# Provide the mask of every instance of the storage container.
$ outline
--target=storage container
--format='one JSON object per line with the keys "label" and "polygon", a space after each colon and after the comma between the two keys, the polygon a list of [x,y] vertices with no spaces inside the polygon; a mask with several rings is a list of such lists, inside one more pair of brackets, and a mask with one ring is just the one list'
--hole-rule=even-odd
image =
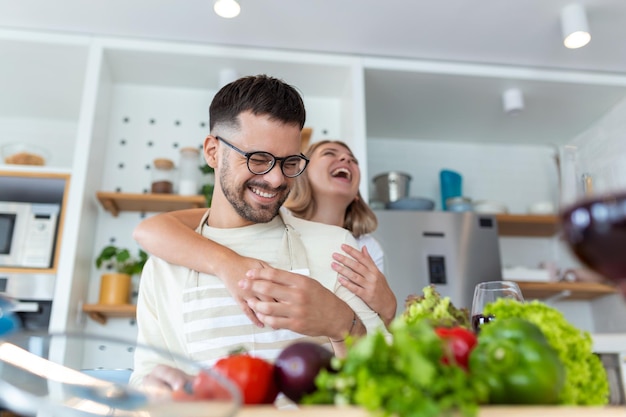
{"label": "storage container", "polygon": [[174,190],[174,164],[171,160],[163,158],[154,159],[152,174],[151,192],[156,193],[171,194]]}
{"label": "storage container", "polygon": [[183,195],[194,195],[198,194],[199,188],[198,181],[199,183],[200,170],[199,157],[200,153],[198,149],[193,147],[183,147],[180,152],[179,170],[180,174],[178,186],[178,194]]}

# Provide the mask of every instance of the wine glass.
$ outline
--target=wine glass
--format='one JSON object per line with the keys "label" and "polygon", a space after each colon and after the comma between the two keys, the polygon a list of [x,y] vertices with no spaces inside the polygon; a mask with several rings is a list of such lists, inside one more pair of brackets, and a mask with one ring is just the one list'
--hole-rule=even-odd
{"label": "wine glass", "polygon": [[561,192],[561,203],[560,218],[563,238],[574,254],[584,265],[616,284],[626,299],[626,251],[622,248],[626,248],[626,183],[624,175],[620,175],[621,164],[618,159],[607,158],[600,165],[597,157],[592,158],[589,154],[579,155],[578,145],[563,146],[561,152],[561,170],[562,184],[569,185]]}
{"label": "wine glass", "polygon": [[479,332],[481,326],[494,319],[494,316],[485,316],[483,313],[485,305],[495,301],[500,298],[507,298],[523,302],[524,300],[521,290],[516,282],[508,281],[490,281],[478,283],[475,287],[471,311],[471,319],[472,327],[475,333]]}
{"label": "wine glass", "polygon": [[569,246],[580,261],[591,269],[617,284],[622,294],[626,299],[626,189],[621,191],[598,194],[590,193],[564,209],[560,216],[564,240]]}

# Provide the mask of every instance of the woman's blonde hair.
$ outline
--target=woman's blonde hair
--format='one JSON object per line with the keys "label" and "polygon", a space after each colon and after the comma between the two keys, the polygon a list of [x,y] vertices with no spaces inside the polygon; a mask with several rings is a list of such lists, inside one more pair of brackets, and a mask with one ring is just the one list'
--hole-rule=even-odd
{"label": "woman's blonde hair", "polygon": [[[343,227],[351,232],[355,237],[374,232],[378,224],[376,216],[369,206],[364,202],[359,190],[357,196],[346,208]],[[310,220],[317,208],[317,203],[313,195],[310,179],[306,169],[300,176],[296,177],[294,186],[285,205],[295,216],[308,220]],[[348,145],[340,141],[323,140],[310,145],[304,153],[309,159],[317,148],[325,144],[337,144],[351,151]]]}

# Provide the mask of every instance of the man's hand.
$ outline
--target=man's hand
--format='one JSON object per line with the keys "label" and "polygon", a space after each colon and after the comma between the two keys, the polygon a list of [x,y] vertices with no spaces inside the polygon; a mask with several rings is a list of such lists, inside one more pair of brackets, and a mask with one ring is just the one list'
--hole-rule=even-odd
{"label": "man's hand", "polygon": [[248,300],[249,305],[263,323],[275,329],[288,329],[295,332],[311,336],[326,336],[333,340],[343,340],[352,327],[353,331],[364,332],[363,325],[352,326],[354,315],[352,309],[332,292],[321,285],[318,281],[307,276],[273,268],[268,266],[262,269],[253,269],[247,272],[245,279],[240,282],[241,288],[254,294],[254,298]]}
{"label": "man's hand", "polygon": [[144,378],[141,386],[142,390],[151,396],[159,398],[164,397],[169,399],[174,391],[185,391],[188,386],[192,382],[193,378],[180,370],[170,366],[159,364],[148,374]]}

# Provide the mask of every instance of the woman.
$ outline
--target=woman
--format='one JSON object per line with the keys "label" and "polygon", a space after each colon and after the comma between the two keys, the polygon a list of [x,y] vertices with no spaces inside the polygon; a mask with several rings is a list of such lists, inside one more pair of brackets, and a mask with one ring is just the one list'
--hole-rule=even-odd
{"label": "woman", "polygon": [[[339,282],[358,296],[377,312],[387,326],[396,315],[397,301],[383,274],[383,252],[379,244],[370,234],[377,226],[376,216],[362,199],[359,191],[360,171],[357,160],[344,142],[326,140],[312,144],[305,153],[310,162],[306,170],[298,177],[283,210],[288,210],[292,215],[309,220],[342,227],[352,232],[358,242],[360,250],[344,244],[342,248],[350,257],[335,252],[332,267],[339,275]],[[251,295],[237,285],[248,269],[258,268],[263,262],[242,256],[203,237],[194,231],[206,209],[202,208],[163,213],[144,220],[134,229],[133,236],[146,251],[171,263],[183,265],[195,270],[215,275],[221,278],[230,292],[250,319],[259,326],[263,326],[245,302]],[[205,251],[212,256],[198,256]]]}

